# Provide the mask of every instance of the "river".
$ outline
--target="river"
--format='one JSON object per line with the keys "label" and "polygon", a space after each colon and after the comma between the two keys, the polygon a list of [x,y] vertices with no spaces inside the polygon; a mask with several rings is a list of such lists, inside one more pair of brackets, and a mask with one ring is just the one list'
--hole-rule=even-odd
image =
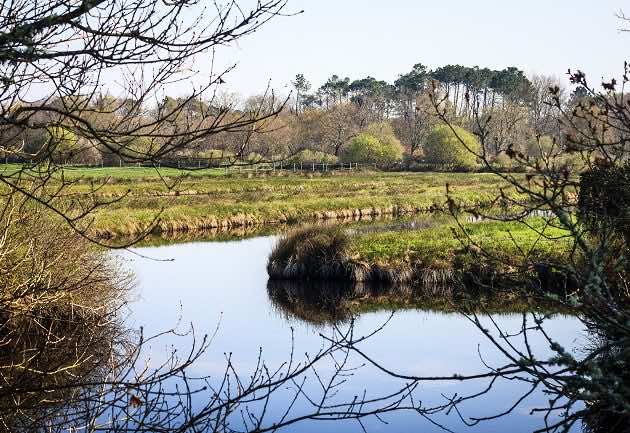
{"label": "river", "polygon": [[[136,275],[137,284],[130,307],[128,323],[150,335],[175,326],[183,332],[192,325],[197,336],[204,334],[214,335],[211,345],[189,373],[220,378],[229,355],[240,372],[245,376],[255,369],[260,349],[267,367],[277,367],[287,361],[293,345],[296,358],[304,359],[305,353],[314,354],[323,346],[321,334],[332,335],[332,327],[302,320],[279,307],[269,298],[267,287],[266,261],[276,238],[269,236],[223,242],[195,242],[134,249],[120,254],[127,265]],[[416,310],[368,312],[357,316],[354,329],[355,335],[366,334],[386,324],[378,333],[362,343],[361,349],[387,368],[401,373],[425,376],[446,376],[487,372],[484,362],[498,367],[507,362],[477,327],[461,314]],[[399,411],[365,419],[361,422],[369,432],[443,431],[437,424],[460,432],[529,432],[544,426],[542,416],[530,415],[530,410],[545,403],[547,399],[541,392],[535,392],[508,415],[470,427],[466,426],[455,411],[437,413],[429,419],[412,411]],[[333,401],[349,401],[356,395],[379,396],[400,388],[404,381],[396,380],[370,366],[359,368],[363,361],[353,354],[348,364],[357,368],[338,388]],[[464,418],[490,416],[509,408],[526,388],[518,381],[499,381],[490,392],[464,403],[459,409]],[[445,398],[480,391],[488,382],[430,381],[420,384],[414,395],[426,407],[445,402]],[[545,331],[568,348],[578,348],[585,341],[580,322],[576,318],[558,315],[546,322]],[[355,420],[331,421],[306,420],[286,427],[285,432],[361,432],[363,427]],[[183,352],[190,344],[190,337],[167,335],[151,343],[151,363],[159,363],[173,347]],[[284,387],[275,394],[266,412],[268,426],[281,417],[294,393],[292,387]],[[521,314],[502,314],[493,317],[503,329],[518,331],[522,320]],[[530,342],[540,358],[549,354],[548,343],[535,338]],[[291,411],[298,416],[309,411],[308,401],[300,398]],[[305,374],[307,384],[305,389],[317,390],[316,376],[310,372]],[[332,372],[330,362],[325,362],[320,373],[324,375]],[[243,422],[239,417],[234,417],[233,423],[236,429]],[[203,392],[194,398],[204,399]]]}

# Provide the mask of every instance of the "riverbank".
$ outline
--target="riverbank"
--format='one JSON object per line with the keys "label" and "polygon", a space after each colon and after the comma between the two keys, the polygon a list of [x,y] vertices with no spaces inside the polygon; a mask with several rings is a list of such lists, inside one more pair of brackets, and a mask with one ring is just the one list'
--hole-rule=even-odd
{"label": "riverbank", "polygon": [[[219,175],[188,177],[176,179],[119,177],[110,177],[95,193],[100,200],[109,200],[115,202],[96,213],[89,230],[102,239],[112,239],[137,235],[145,232],[153,226],[153,234],[172,234],[208,230],[330,220],[356,220],[376,217],[409,215],[444,208],[447,183],[453,196],[462,206],[481,206],[489,204],[503,185],[497,177],[489,174],[443,173],[391,173],[371,172],[298,174],[277,172],[272,176],[266,174],[257,176]],[[80,181],[72,189],[77,193],[88,193],[92,187],[88,182]]]}

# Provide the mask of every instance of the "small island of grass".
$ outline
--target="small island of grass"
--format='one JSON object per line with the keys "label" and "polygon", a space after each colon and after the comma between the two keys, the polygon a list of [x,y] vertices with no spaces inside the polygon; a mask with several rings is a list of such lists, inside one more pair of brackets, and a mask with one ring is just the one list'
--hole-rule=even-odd
{"label": "small island of grass", "polygon": [[490,221],[464,224],[461,230],[454,230],[452,223],[421,229],[385,230],[363,233],[359,231],[351,232],[338,227],[307,227],[289,233],[279,240],[269,259],[267,269],[271,280],[333,281],[362,283],[369,282],[410,287],[410,291],[423,294],[439,293],[447,296],[464,287],[470,289],[506,290],[527,288],[554,291],[566,291],[567,279],[550,267],[549,263],[560,262],[570,249],[563,230],[545,226],[543,219],[531,218],[526,225],[522,224]]}

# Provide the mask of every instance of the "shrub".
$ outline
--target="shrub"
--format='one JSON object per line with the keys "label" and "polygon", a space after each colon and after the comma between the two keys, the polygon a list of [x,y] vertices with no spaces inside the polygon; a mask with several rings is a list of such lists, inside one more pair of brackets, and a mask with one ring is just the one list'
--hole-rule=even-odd
{"label": "shrub", "polygon": [[578,214],[582,222],[592,226],[599,225],[611,225],[630,239],[630,162],[620,167],[597,167],[581,174],[580,181],[580,190],[578,202]]}
{"label": "shrub", "polygon": [[234,163],[236,159],[234,153],[226,150],[218,149],[210,149],[206,150],[200,151],[193,155],[193,157],[209,160],[206,162],[213,164],[229,164]]}
{"label": "shrub", "polygon": [[370,125],[365,131],[352,139],[344,154],[344,160],[351,162],[376,163],[382,165],[390,165],[402,161],[403,157],[403,148],[400,142],[396,137],[391,126],[385,122]]}
{"label": "shrub", "polygon": [[428,163],[468,170],[474,169],[477,165],[477,158],[472,152],[478,153],[480,150],[480,145],[476,137],[471,133],[462,128],[455,126],[451,127],[444,125],[439,125],[432,130],[428,137],[424,148],[425,158]]}
{"label": "shrub", "polygon": [[505,172],[526,172],[526,166],[519,164],[517,160],[509,156],[504,152],[500,152],[494,159],[492,163],[493,167],[497,170]]}
{"label": "shrub", "polygon": [[253,164],[258,163],[265,161],[265,160],[264,156],[260,154],[255,152],[252,152],[248,154],[243,158],[244,162]]}
{"label": "shrub", "polygon": [[532,138],[527,141],[527,151],[528,155],[533,157],[538,158],[545,156],[550,156],[554,151],[555,146],[553,138],[547,135],[538,137],[538,139]]}
{"label": "shrub", "polygon": [[52,159],[61,162],[70,161],[80,150],[78,144],[78,139],[75,133],[69,129],[62,126],[52,126],[47,129],[48,139],[50,148],[48,149],[52,154]]}

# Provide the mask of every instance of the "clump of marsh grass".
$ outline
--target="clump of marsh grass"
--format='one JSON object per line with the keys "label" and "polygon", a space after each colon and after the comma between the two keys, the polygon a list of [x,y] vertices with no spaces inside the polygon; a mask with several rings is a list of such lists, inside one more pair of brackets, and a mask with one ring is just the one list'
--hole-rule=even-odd
{"label": "clump of marsh grass", "polygon": [[294,230],[281,237],[275,246],[269,258],[267,268],[270,277],[277,279],[302,279],[306,280],[313,279],[353,279],[359,277],[349,264],[347,253],[349,242],[349,237],[344,231],[337,227],[313,226]]}

